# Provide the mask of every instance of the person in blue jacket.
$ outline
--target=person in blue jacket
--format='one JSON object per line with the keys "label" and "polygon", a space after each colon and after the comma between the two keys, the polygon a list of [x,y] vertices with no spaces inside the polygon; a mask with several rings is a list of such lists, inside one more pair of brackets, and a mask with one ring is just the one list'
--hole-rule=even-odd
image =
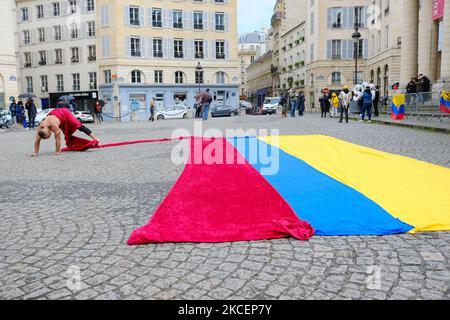
{"label": "person in blue jacket", "polygon": [[16,115],[16,112],[17,104],[15,99],[13,99],[10,104],[9,108],[9,112],[10,112],[13,124],[14,124]]}
{"label": "person in blue jacket", "polygon": [[364,121],[366,113],[367,113],[369,121],[368,120],[369,124],[371,122],[372,112],[373,98],[372,94],[371,89],[370,87],[366,87],[365,92],[364,90],[362,101],[363,99],[363,104],[362,117],[361,121]]}
{"label": "person in blue jacket", "polygon": [[18,124],[22,125],[24,120],[25,109],[22,101],[19,101],[16,106],[16,119]]}

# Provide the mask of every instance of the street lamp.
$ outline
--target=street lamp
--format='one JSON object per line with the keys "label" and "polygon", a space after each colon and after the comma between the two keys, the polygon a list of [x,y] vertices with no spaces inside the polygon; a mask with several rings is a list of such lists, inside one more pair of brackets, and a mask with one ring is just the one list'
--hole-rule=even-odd
{"label": "street lamp", "polygon": [[201,78],[200,76],[203,70],[203,68],[200,63],[199,61],[198,64],[196,68],[197,76],[199,87],[199,94],[201,91],[202,76]]}
{"label": "street lamp", "polygon": [[357,26],[355,26],[355,31],[352,35],[353,40],[354,38],[355,45],[354,50],[355,48],[355,70],[354,83],[355,85],[358,84],[358,64],[359,46],[359,40],[362,36],[360,32],[359,31],[359,27]]}

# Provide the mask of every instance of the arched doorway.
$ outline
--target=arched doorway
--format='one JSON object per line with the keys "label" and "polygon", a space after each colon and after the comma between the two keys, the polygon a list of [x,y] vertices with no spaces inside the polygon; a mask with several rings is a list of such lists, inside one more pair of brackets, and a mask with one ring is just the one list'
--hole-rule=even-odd
{"label": "arched doorway", "polygon": [[381,69],[379,66],[377,70],[377,74],[376,85],[378,85],[381,89]]}
{"label": "arched doorway", "polygon": [[389,87],[389,67],[387,64],[384,69],[384,85],[383,89],[384,93],[386,93]]}

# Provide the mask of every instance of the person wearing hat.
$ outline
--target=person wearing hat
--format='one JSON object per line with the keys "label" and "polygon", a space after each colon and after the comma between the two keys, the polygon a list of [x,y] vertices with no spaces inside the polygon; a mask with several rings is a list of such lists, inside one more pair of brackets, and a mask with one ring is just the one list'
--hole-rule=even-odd
{"label": "person wearing hat", "polygon": [[339,96],[340,110],[340,123],[343,123],[344,113],[346,122],[347,124],[349,121],[349,113],[350,103],[352,98],[352,94],[349,89],[350,88],[346,85],[345,85]]}

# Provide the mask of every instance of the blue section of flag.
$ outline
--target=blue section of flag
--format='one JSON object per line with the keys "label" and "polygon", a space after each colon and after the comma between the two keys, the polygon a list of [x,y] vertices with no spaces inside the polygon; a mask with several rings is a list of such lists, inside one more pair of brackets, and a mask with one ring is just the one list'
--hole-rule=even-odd
{"label": "blue section of flag", "polygon": [[[303,161],[287,153],[256,138],[235,138],[229,140],[254,168],[260,172],[265,172],[261,169],[265,169],[270,174],[262,174],[266,179],[281,195],[291,206],[299,218],[310,223],[316,231],[316,235],[329,236],[374,235],[374,236],[407,233],[414,228],[395,218],[374,202],[355,190],[318,171]],[[252,201],[258,201],[258,197],[264,197],[264,195],[254,194],[249,189],[249,193],[252,197]],[[279,169],[275,174],[266,169],[271,166]]]}

